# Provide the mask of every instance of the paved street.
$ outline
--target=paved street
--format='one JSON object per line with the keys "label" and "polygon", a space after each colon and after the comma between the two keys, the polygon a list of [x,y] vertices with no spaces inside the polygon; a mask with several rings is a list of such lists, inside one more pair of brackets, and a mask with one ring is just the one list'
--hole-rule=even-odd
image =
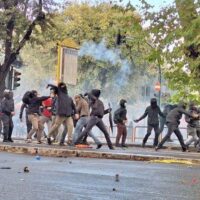
{"label": "paved street", "polygon": [[[81,199],[90,200],[134,200],[138,199],[145,200],[199,200],[200,192],[200,167],[196,166],[159,164],[144,162],[126,161],[79,158],[52,158],[42,157],[38,161],[35,156],[29,156],[5,153],[0,152],[0,199],[11,200],[34,200],[32,199],[43,200],[51,199],[60,200],[77,200]],[[23,168],[27,165],[30,171],[29,173],[24,173]],[[119,173],[119,182],[115,182],[115,175]],[[3,169],[8,167],[12,169]]]}

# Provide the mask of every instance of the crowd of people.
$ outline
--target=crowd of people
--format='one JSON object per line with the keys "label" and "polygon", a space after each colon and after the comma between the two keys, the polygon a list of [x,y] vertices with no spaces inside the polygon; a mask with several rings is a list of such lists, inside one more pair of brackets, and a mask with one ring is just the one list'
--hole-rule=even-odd
{"label": "crowd of people", "polygon": [[[102,119],[107,114],[111,112],[111,108],[105,110],[103,102],[100,99],[101,91],[97,89],[94,89],[87,93],[75,95],[74,100],[69,96],[66,84],[61,81],[57,86],[50,84],[46,86],[50,89],[50,96],[39,96],[37,91],[35,90],[28,91],[23,95],[19,118],[22,121],[24,111],[25,111],[26,119],[27,135],[26,142],[31,143],[34,136],[38,144],[44,143],[43,142],[42,138],[46,138],[47,144],[50,145],[54,142],[56,142],[61,146],[65,146],[66,135],[67,137],[67,145],[74,146],[81,144],[87,144],[87,138],[91,137],[95,144],[97,149],[102,148],[102,143],[92,130],[95,126],[99,128],[104,135],[106,141],[109,149],[114,149],[107,129]],[[153,145],[156,151],[163,147],[164,143],[169,140],[173,132],[174,132],[178,139],[182,148],[182,151],[188,151],[190,146],[193,142],[199,153],[200,151],[200,112],[198,108],[194,103],[190,103],[188,111],[186,108],[186,103],[181,103],[177,105],[167,105],[162,112],[157,104],[156,98],[152,98],[150,104],[146,109],[143,115],[134,121],[136,123],[148,116],[147,125],[147,132],[142,142],[142,147],[145,147],[147,141],[153,129],[154,129],[155,135]],[[13,142],[12,136],[13,128],[13,123],[12,118],[15,114],[13,95],[12,91],[5,90],[0,106],[0,119],[2,123],[0,123],[3,128],[3,142]],[[115,142],[115,147],[127,147],[126,141],[127,133],[127,110],[126,105],[127,101],[125,99],[121,99],[119,103],[119,108],[115,110],[113,120],[117,128],[117,134]],[[188,138],[185,143],[183,137],[179,129],[180,120],[184,113],[187,124]],[[167,133],[159,143],[159,136],[163,129],[165,124],[168,129]],[[62,124],[63,130],[58,138],[59,129]],[[46,134],[43,127],[46,123],[48,132]]]}

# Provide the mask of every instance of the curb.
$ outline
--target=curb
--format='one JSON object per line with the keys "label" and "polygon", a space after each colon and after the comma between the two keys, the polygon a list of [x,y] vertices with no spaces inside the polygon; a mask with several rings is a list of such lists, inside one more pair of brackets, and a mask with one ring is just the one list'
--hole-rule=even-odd
{"label": "curb", "polygon": [[104,152],[90,151],[81,149],[62,149],[60,148],[58,149],[46,147],[24,146],[22,146],[14,145],[16,146],[10,145],[0,145],[0,152],[16,153],[19,154],[37,155],[37,152],[40,156],[55,157],[75,157],[105,159],[114,159],[123,160],[136,161],[140,161],[163,162],[167,160],[169,163],[184,164],[196,164],[200,165],[200,159],[179,158],[176,157],[156,155],[148,155],[129,153],[115,153],[115,152],[111,150],[109,150],[113,152]]}

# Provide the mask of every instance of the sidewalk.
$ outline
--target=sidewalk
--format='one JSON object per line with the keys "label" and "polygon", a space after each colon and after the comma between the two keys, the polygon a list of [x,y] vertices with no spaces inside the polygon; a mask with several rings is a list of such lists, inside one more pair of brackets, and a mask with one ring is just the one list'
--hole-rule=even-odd
{"label": "sidewalk", "polygon": [[115,148],[115,150],[109,150],[108,145],[103,145],[101,149],[96,150],[96,145],[91,145],[92,148],[82,148],[80,149],[72,147],[66,146],[51,145],[43,144],[39,144],[39,145],[35,142],[28,144],[23,140],[15,140],[14,143],[6,143],[0,142],[0,151],[3,151],[13,153],[20,153],[34,155],[38,155],[42,156],[63,157],[86,157],[90,158],[113,159],[126,160],[145,161],[158,162],[171,163],[194,164],[200,164],[200,153],[195,152],[195,150],[191,152],[181,152],[180,147],[176,145],[168,144],[171,146],[168,148],[162,149],[156,152],[153,148],[149,147],[143,148],[137,144],[130,146],[127,148]]}

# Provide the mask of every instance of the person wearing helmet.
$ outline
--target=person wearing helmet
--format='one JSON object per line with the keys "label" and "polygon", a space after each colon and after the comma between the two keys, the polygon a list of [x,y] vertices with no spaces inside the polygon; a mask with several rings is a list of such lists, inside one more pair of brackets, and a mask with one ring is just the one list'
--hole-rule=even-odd
{"label": "person wearing helmet", "polygon": [[159,131],[159,119],[158,115],[162,116],[160,117],[165,117],[163,113],[161,112],[160,108],[157,104],[157,102],[156,98],[152,98],[150,102],[150,106],[147,107],[143,115],[138,119],[134,120],[136,123],[143,119],[147,116],[148,116],[148,122],[147,133],[144,138],[142,143],[142,147],[145,147],[145,145],[148,139],[151,134],[152,129],[154,129],[155,135],[153,146],[156,147],[158,143]]}
{"label": "person wearing helmet", "polygon": [[[126,105],[127,101],[123,99],[121,99],[119,103],[120,107],[120,108],[117,109],[114,113],[114,122],[117,126],[117,133],[115,145],[117,147],[128,147],[125,144],[126,139],[127,135],[127,127],[126,129],[127,115],[126,117],[127,112]],[[119,142],[121,138],[122,137],[121,145],[120,146]]]}

